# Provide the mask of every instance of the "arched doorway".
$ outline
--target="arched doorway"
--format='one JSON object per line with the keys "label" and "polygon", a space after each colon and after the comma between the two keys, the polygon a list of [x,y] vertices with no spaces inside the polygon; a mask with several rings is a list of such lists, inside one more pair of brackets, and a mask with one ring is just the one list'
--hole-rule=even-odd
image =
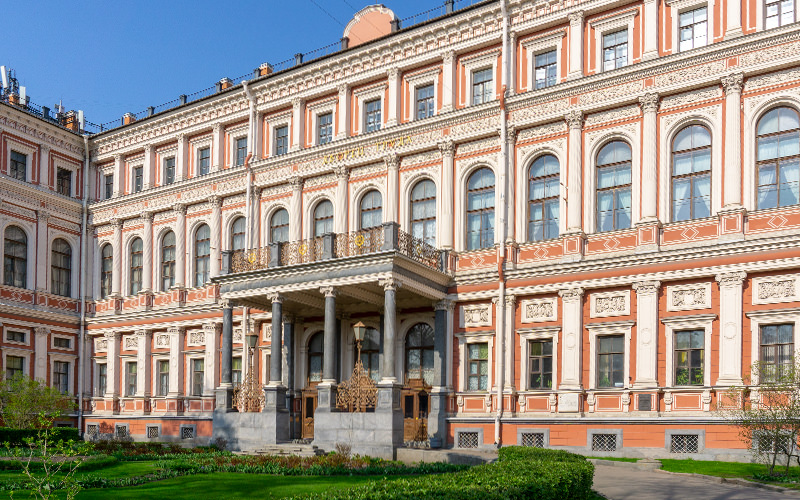
{"label": "arched doorway", "polygon": [[317,407],[317,385],[322,381],[323,371],[323,357],[324,337],[323,332],[317,332],[311,336],[308,343],[307,358],[307,376],[305,387],[302,392],[301,411],[301,437],[304,439],[314,439],[314,414]]}
{"label": "arched doorway", "polygon": [[405,352],[404,385],[401,402],[404,418],[404,441],[427,441],[427,419],[430,407],[430,389],[433,382],[434,368],[434,329],[426,323],[417,323],[408,331],[405,341]]}

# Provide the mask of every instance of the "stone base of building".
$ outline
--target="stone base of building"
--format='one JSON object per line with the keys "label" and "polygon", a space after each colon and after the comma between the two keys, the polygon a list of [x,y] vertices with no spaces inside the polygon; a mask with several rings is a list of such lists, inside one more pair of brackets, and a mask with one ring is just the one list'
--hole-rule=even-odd
{"label": "stone base of building", "polygon": [[352,453],[387,459],[396,459],[396,449],[403,445],[403,414],[399,411],[378,411],[365,413],[361,412],[342,412],[326,410],[318,410],[315,415],[314,422],[314,439],[313,444],[326,452],[335,450],[337,442],[350,446]]}
{"label": "stone base of building", "polygon": [[229,451],[254,451],[265,446],[289,441],[289,412],[285,410],[281,411],[251,412],[240,413],[217,410],[213,416],[213,434],[212,441],[218,437],[227,440]]}

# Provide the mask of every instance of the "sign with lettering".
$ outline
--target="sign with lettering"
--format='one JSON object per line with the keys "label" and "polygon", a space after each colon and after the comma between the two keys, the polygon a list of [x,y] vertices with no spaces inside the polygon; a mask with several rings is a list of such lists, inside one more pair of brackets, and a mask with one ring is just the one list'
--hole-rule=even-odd
{"label": "sign with lettering", "polygon": [[383,140],[364,146],[360,146],[324,156],[323,161],[324,165],[367,156],[377,154],[395,149],[404,146],[412,144],[412,136],[409,135],[396,138]]}

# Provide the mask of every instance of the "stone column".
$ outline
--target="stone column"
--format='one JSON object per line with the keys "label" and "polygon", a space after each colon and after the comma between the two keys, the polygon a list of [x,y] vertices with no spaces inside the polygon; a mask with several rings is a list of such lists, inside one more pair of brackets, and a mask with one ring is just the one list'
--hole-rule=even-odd
{"label": "stone column", "polygon": [[456,62],[456,56],[454,50],[449,50],[443,54],[442,87],[442,97],[441,114],[455,110],[455,106],[454,102],[457,95],[457,91],[456,77],[457,73]]}
{"label": "stone column", "polygon": [[337,184],[334,203],[334,233],[347,233],[348,197],[348,190],[349,170],[344,166],[336,166],[334,170],[337,180]]}
{"label": "stone column", "polygon": [[340,139],[345,138],[349,136],[350,115],[351,102],[349,85],[345,84],[340,84],[338,87],[338,112],[337,116],[338,120],[336,139]]}
{"label": "stone column", "polygon": [[581,365],[583,327],[582,322],[583,296],[584,290],[580,288],[574,288],[559,291],[562,301],[562,327],[563,341],[561,365],[561,379],[560,390],[582,390]]}
{"label": "stone column", "polygon": [[[233,330],[233,308],[231,303],[227,300],[223,300],[221,304],[223,309],[222,340],[222,350],[220,362],[221,376],[220,387],[232,387],[232,362]],[[246,339],[244,339],[244,343],[246,346]],[[246,351],[243,356],[247,355]]]}
{"label": "stone column", "polygon": [[210,278],[220,276],[221,241],[221,215],[222,197],[215,195],[209,196],[209,202],[212,208],[210,224],[211,239],[210,244]]}
{"label": "stone column", "polygon": [[154,147],[150,144],[146,144],[144,151],[143,180],[143,190],[149,189],[155,186],[155,170],[155,152]]}
{"label": "stone column", "polygon": [[[50,148],[45,145],[40,146],[39,171],[38,175],[40,187],[46,188],[50,188],[51,186],[49,175],[50,159]],[[34,178],[32,174],[30,178]]]}
{"label": "stone column", "polygon": [[438,144],[442,157],[442,165],[440,189],[436,206],[437,214],[437,246],[442,249],[453,250],[453,237],[454,185],[454,159],[455,145],[453,141],[448,139]]}
{"label": "stone column", "polygon": [[433,436],[430,441],[431,448],[440,448],[446,441],[447,435],[446,420],[448,391],[446,385],[446,369],[448,361],[447,352],[447,345],[449,341],[447,318],[448,308],[452,306],[452,301],[443,300],[435,304],[434,339],[434,368],[432,388],[430,396],[431,400],[431,405],[428,417],[428,433]]}
{"label": "stone column", "polygon": [[122,245],[122,221],[119,219],[113,219],[111,223],[114,229],[113,242],[113,260],[112,283],[112,295],[118,298],[121,294],[122,261],[122,254],[123,250]]}
{"label": "stone column", "polygon": [[225,159],[225,149],[224,138],[225,134],[223,125],[220,123],[213,124],[212,133],[212,158],[211,162],[212,164],[210,170],[214,172],[224,169]]}
{"label": "stone column", "polygon": [[123,155],[118,154],[114,156],[115,163],[114,161],[113,193],[113,197],[117,197],[124,194],[124,164],[125,164]]}
{"label": "stone column", "polygon": [[50,261],[48,254],[49,243],[48,240],[48,222],[50,215],[46,210],[37,210],[37,223],[36,268],[36,290],[43,293],[49,289],[49,285],[47,281],[48,274],[47,271]]}
{"label": "stone column", "polygon": [[219,358],[218,352],[220,347],[219,336],[221,324],[215,323],[207,323],[203,325],[205,336],[204,374],[203,393],[204,397],[215,395],[217,363]]}
{"label": "stone column", "polygon": [[183,378],[184,366],[182,354],[184,343],[184,336],[185,330],[181,327],[170,327],[167,331],[169,338],[169,388],[168,397],[172,398],[176,398],[182,394],[183,390]]}
{"label": "stone column", "polygon": [[92,373],[93,359],[92,361],[94,338],[87,335],[85,335],[83,341],[82,354],[79,362],[83,364],[84,373],[83,382],[83,386],[81,389],[84,395],[90,398],[93,396],[93,386],[94,388]]}
{"label": "stone column", "polygon": [[[495,341],[494,345],[495,349],[494,357],[495,361],[495,366],[494,381],[491,392],[496,394],[498,387],[502,389],[504,382],[506,357],[505,356],[506,331],[505,322],[506,318],[504,305],[499,296],[491,298],[496,316],[495,327]],[[502,402],[498,401],[497,408],[502,409],[503,407]]]}
{"label": "stone column", "polygon": [[741,0],[733,0],[731,1],[725,2],[727,16],[726,17],[726,27],[725,38],[726,40],[738,37],[742,35],[742,23]]}
{"label": "stone column", "polygon": [[[737,73],[722,77],[722,84],[725,95],[725,140],[724,153],[725,157],[724,180],[724,210],[738,209],[741,207],[741,185],[742,173],[741,150],[741,95],[743,84],[743,73]],[[731,5],[738,2],[729,2],[729,14]]]}
{"label": "stone column", "polygon": [[45,327],[36,327],[34,330],[35,339],[34,340],[34,365],[32,373],[33,377],[37,380],[47,383],[47,357],[50,329]]}
{"label": "stone column", "polygon": [[[287,396],[287,403],[289,402],[293,393],[295,385],[294,380],[294,366],[295,362],[294,355],[294,335],[295,319],[291,316],[287,315],[283,315],[283,363],[284,369],[282,377],[283,384],[287,387],[288,391]],[[291,405],[287,404],[287,408],[291,408]]]}
{"label": "stone column", "polygon": [[399,159],[397,153],[392,153],[383,157],[387,169],[387,173],[385,211],[383,217],[383,222],[399,222],[398,208],[399,204]]}
{"label": "stone column", "polygon": [[104,336],[107,341],[107,352],[106,356],[107,368],[107,378],[105,398],[115,398],[119,396],[120,362],[119,356],[120,340],[121,335],[117,332],[105,333]]}
{"label": "stone column", "polygon": [[659,95],[655,93],[648,93],[639,98],[643,119],[642,162],[641,198],[642,222],[648,222],[657,220],[658,176],[657,119],[657,112],[659,104]]}
{"label": "stone column", "polygon": [[138,372],[137,379],[136,397],[142,397],[146,398],[150,397],[151,391],[151,366],[152,362],[151,355],[151,346],[152,330],[137,330],[135,334],[137,342],[137,368]]}
{"label": "stone column", "polygon": [[283,323],[282,306],[284,298],[281,294],[275,293],[268,296],[272,304],[272,329],[273,333],[271,343],[270,366],[270,374],[269,385],[282,385],[282,346],[282,327]]}
{"label": "stone column", "polygon": [[742,326],[743,290],[743,283],[746,278],[746,272],[737,272],[718,274],[715,279],[719,283],[720,293],[720,321],[719,376],[715,385],[726,386],[739,386],[743,385],[742,374]]}
{"label": "stone column", "polygon": [[301,177],[291,177],[290,182],[292,189],[292,193],[290,201],[289,212],[290,219],[289,228],[289,241],[297,241],[302,239],[302,193],[304,181]]}
{"label": "stone column", "polygon": [[325,296],[324,315],[323,380],[317,387],[318,393],[318,407],[317,411],[329,412],[336,407],[336,386],[337,382],[336,375],[336,349],[338,329],[336,314],[336,297],[339,291],[333,287],[321,287],[320,292]]}
{"label": "stone column", "polygon": [[644,48],[642,58],[644,61],[654,59],[658,57],[659,21],[658,10],[659,2],[656,0],[644,0],[644,37]]}
{"label": "stone column", "polygon": [[505,322],[506,326],[504,335],[506,336],[505,343],[505,366],[504,385],[503,392],[513,394],[515,390],[514,380],[515,368],[514,364],[515,358],[516,333],[515,326],[516,296],[508,293],[505,297]]}
{"label": "stone column", "polygon": [[144,222],[143,237],[143,260],[142,293],[151,293],[153,289],[152,282],[154,272],[153,271],[153,213],[149,211],[144,211],[141,216]]}
{"label": "stone column", "polygon": [[397,327],[396,306],[396,290],[401,284],[392,278],[380,281],[380,283],[384,288],[384,363],[381,367],[381,383],[397,383],[396,368],[396,331]]}
{"label": "stone column", "polygon": [[177,152],[175,162],[175,183],[187,178],[188,174],[188,140],[186,134],[181,133],[178,137]]}
{"label": "stone column", "polygon": [[582,222],[582,127],[584,119],[582,111],[576,110],[572,110],[565,116],[569,129],[568,163],[567,208],[567,233],[583,233]]}
{"label": "stone column", "polygon": [[658,363],[658,334],[659,330],[658,319],[658,297],[660,285],[659,281],[634,282],[632,288],[636,292],[637,302],[637,311],[636,368],[635,381],[633,385],[633,389],[658,387],[657,373]]}
{"label": "stone column", "polygon": [[185,275],[186,267],[186,256],[188,250],[186,246],[186,205],[178,203],[173,207],[177,218],[175,229],[176,240],[175,259],[175,288],[182,288],[186,286],[186,279]]}
{"label": "stone column", "polygon": [[396,126],[400,122],[401,108],[401,94],[402,84],[400,71],[396,68],[392,68],[387,71],[388,83],[388,91],[387,118],[386,127]]}
{"label": "stone column", "polygon": [[291,151],[296,151],[302,149],[305,143],[305,100],[298,98],[294,98],[292,102],[293,107],[292,124]]}
{"label": "stone column", "polygon": [[580,11],[569,14],[570,29],[569,30],[569,64],[568,79],[571,80],[583,77],[583,68],[584,22],[584,13]]}

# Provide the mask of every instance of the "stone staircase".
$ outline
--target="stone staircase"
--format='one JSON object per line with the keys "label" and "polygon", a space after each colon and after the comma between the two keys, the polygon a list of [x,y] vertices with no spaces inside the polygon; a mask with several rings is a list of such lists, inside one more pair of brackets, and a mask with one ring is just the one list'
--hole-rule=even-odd
{"label": "stone staircase", "polygon": [[325,452],[314,445],[302,443],[280,443],[272,445],[268,445],[254,450],[245,450],[240,454],[255,455],[291,456],[308,457],[323,455]]}

